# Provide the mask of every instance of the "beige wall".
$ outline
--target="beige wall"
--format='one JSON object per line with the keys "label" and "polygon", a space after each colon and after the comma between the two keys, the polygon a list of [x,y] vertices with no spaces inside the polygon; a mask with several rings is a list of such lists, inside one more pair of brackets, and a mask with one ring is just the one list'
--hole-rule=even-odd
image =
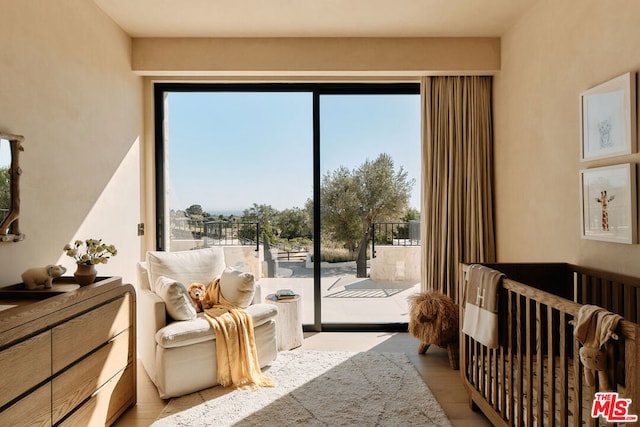
{"label": "beige wall", "polygon": [[101,275],[119,275],[129,282],[135,278],[135,261],[139,258],[140,244],[135,228],[141,217],[140,174],[142,118],[142,80],[130,71],[131,40],[90,1],[80,0],[51,1],[47,0],[0,0],[0,131],[25,135],[24,150],[21,156],[22,173],[21,228],[27,239],[18,243],[0,243],[0,286],[20,282],[20,274],[27,268],[62,262],[73,271],[73,261],[62,254],[63,245],[75,239],[100,238],[117,246],[120,254],[98,269]]}
{"label": "beige wall", "polygon": [[476,74],[492,73],[498,70],[500,62],[500,38],[221,38],[201,39],[197,38],[157,39],[140,38],[133,40],[132,64],[134,71],[142,75],[192,75],[215,76],[219,75],[246,76],[284,75],[291,76],[355,75],[360,77],[370,75],[382,76],[391,75],[419,76],[425,73]]}
{"label": "beige wall", "polygon": [[579,95],[585,90],[626,72],[640,70],[640,24],[640,2],[633,0],[601,1],[542,0],[502,38],[502,71],[495,77],[495,103],[496,211],[498,257],[500,261],[567,261],[640,276],[640,246],[611,243],[581,239],[579,177],[580,168],[627,162],[638,163],[639,154],[585,164],[580,162],[580,122]]}

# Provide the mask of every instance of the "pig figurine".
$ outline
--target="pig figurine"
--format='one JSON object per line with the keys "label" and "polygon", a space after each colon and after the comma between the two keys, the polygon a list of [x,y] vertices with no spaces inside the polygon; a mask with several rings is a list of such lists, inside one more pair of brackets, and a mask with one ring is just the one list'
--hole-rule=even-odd
{"label": "pig figurine", "polygon": [[47,289],[52,287],[52,280],[61,276],[67,271],[66,268],[61,265],[49,265],[45,267],[35,268],[29,269],[22,273],[21,277],[27,289],[32,290],[44,285]]}

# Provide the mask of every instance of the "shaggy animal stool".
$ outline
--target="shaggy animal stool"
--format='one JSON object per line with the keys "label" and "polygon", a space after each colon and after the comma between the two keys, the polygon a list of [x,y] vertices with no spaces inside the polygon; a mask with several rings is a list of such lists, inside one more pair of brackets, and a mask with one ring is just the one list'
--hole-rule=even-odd
{"label": "shaggy animal stool", "polygon": [[412,295],[408,299],[410,311],[409,332],[420,341],[419,354],[425,354],[431,344],[435,344],[440,347],[447,348],[451,369],[459,370],[459,354],[458,341],[459,319],[458,307],[450,297],[438,292],[427,292]]}

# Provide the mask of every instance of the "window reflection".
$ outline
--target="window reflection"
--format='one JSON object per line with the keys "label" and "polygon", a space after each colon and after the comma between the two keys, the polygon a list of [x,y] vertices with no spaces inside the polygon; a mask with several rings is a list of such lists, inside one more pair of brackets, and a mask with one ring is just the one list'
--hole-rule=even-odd
{"label": "window reflection", "polygon": [[0,139],[0,222],[1,224],[8,215],[11,208],[11,155],[10,142],[6,139]]}

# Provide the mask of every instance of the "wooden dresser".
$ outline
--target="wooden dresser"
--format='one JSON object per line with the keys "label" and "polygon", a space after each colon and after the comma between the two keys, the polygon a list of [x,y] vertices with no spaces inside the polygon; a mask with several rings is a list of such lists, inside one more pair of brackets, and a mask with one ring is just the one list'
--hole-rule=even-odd
{"label": "wooden dresser", "polygon": [[73,279],[59,278],[51,290],[33,291],[22,291],[19,285],[0,289],[0,426],[24,425],[33,426],[77,426],[110,425],[128,408],[136,404],[136,305],[134,288],[117,277],[100,278],[93,284],[81,288],[73,284]]}

